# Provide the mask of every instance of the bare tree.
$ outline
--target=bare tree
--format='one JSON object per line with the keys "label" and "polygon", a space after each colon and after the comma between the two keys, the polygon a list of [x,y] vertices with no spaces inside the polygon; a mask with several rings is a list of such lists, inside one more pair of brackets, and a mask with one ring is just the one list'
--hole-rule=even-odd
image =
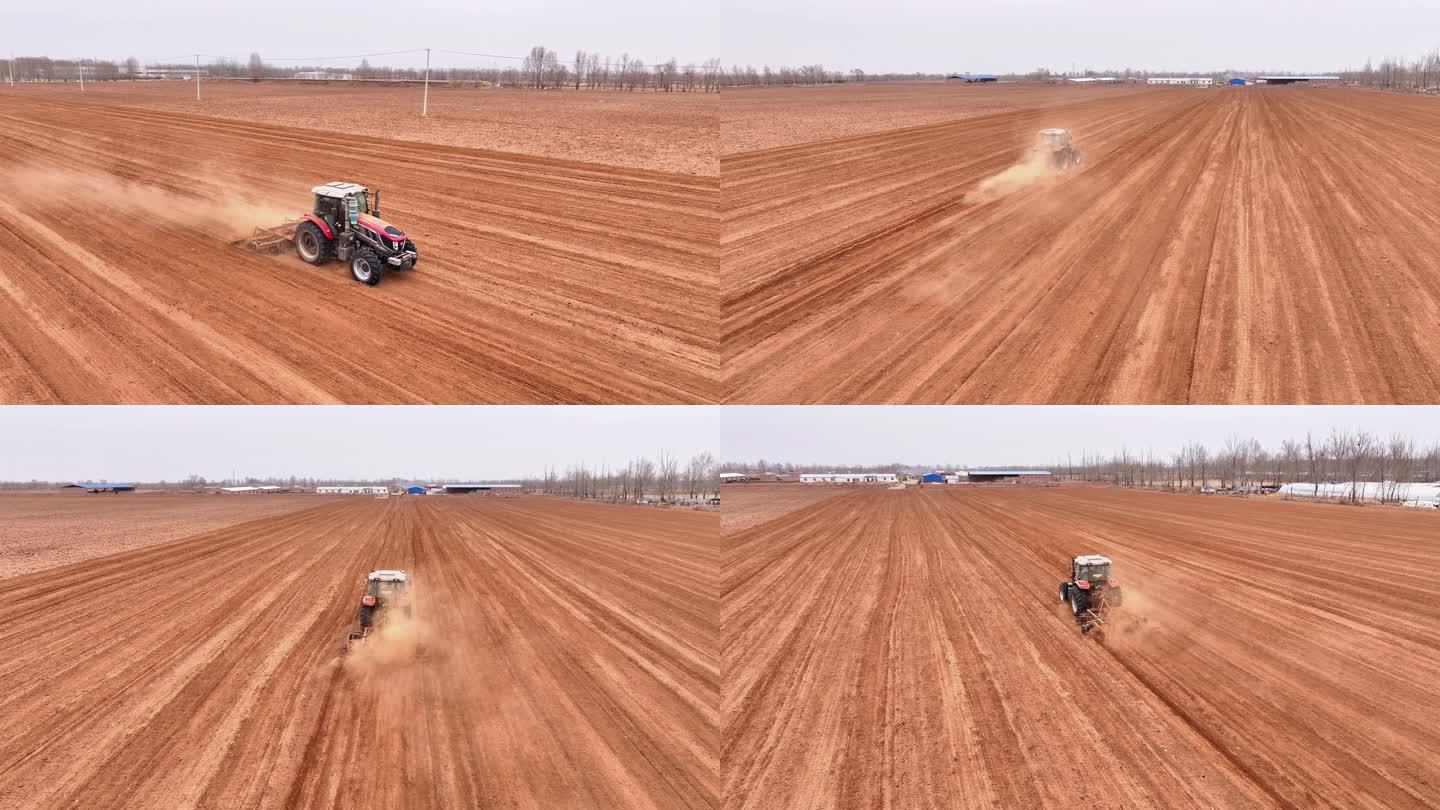
{"label": "bare tree", "polygon": [[660,453],[657,468],[657,488],[661,502],[667,502],[673,500],[677,480],[678,466],[678,461],[672,453],[662,449]]}
{"label": "bare tree", "polygon": [[252,81],[257,82],[263,78],[265,70],[265,66],[261,55],[257,52],[252,52],[249,58],[249,74]]}

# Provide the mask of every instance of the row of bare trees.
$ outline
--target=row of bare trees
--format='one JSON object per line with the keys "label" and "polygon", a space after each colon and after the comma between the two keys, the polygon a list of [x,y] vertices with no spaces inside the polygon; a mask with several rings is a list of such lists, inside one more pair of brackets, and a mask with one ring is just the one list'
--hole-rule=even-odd
{"label": "row of bare trees", "polygon": [[676,455],[662,450],[656,458],[638,457],[621,466],[595,468],[582,463],[563,470],[547,469],[541,480],[525,482],[530,488],[583,500],[597,500],[617,503],[658,502],[697,502],[719,495],[718,466],[712,454],[703,451],[683,463]]}
{"label": "row of bare trees", "polygon": [[1277,447],[1267,448],[1254,438],[1231,434],[1220,447],[1212,448],[1201,442],[1190,442],[1167,457],[1148,451],[1133,452],[1125,450],[1109,455],[1083,453],[1077,464],[1072,456],[1056,467],[1057,476],[1069,479],[1105,482],[1123,486],[1197,489],[1211,486],[1244,490],[1280,486],[1287,483],[1350,484],[1351,497],[1358,497],[1357,486],[1364,481],[1385,482],[1392,498],[1399,497],[1399,484],[1440,481],[1440,442],[1421,451],[1412,437],[1398,432],[1385,437],[1365,430],[1335,428],[1323,437],[1308,432],[1302,439],[1284,439]]}
{"label": "row of bare trees", "polygon": [[[496,86],[553,89],[677,92],[719,92],[722,72],[719,58],[681,64],[674,58],[650,65],[626,53],[617,58],[579,50],[573,60],[561,60],[555,51],[536,45],[516,66],[501,68],[435,68],[430,72],[432,81],[483,82]],[[87,81],[132,80],[149,77],[164,71],[193,73],[196,69],[193,63],[154,64],[143,67],[134,56],[120,63],[101,60],[57,60],[46,57],[19,57],[12,61],[0,59],[0,81],[9,77],[12,66],[15,81],[76,81],[83,77]],[[202,75],[221,78],[282,79],[304,74],[346,75],[363,80],[415,81],[424,77],[422,69],[375,66],[363,58],[357,67],[293,65],[279,66],[267,63],[259,53],[252,53],[246,62],[225,58],[213,59],[201,65]]]}
{"label": "row of bare trees", "polygon": [[1383,58],[1377,66],[1373,60],[1368,60],[1362,69],[1345,71],[1340,74],[1342,79],[1350,83],[1391,90],[1410,91],[1421,91],[1440,87],[1440,47],[1423,56],[1412,60],[1393,57]]}

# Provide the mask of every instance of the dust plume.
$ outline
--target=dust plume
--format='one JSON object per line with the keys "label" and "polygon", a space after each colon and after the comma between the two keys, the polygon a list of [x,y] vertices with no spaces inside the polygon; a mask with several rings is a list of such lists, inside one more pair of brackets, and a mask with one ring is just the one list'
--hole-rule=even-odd
{"label": "dust plume", "polygon": [[81,210],[94,210],[208,230],[227,241],[249,236],[256,227],[274,226],[295,218],[296,211],[265,204],[246,196],[234,183],[205,178],[193,179],[194,193],[184,193],[145,183],[126,180],[108,173],[91,173],[29,166],[0,171],[0,188],[5,188],[8,200],[22,206],[40,210],[64,207]]}
{"label": "dust plume", "polygon": [[966,196],[966,203],[981,204],[995,201],[1026,188],[1053,183],[1056,174],[1050,163],[1050,156],[1039,149],[1027,152],[1023,160],[998,173],[987,178]]}
{"label": "dust plume", "polygon": [[373,675],[385,670],[413,665],[420,654],[430,652],[431,633],[429,625],[418,619],[404,617],[403,613],[397,611],[382,624],[376,627],[365,641],[352,643],[345,665],[347,670],[361,676]]}

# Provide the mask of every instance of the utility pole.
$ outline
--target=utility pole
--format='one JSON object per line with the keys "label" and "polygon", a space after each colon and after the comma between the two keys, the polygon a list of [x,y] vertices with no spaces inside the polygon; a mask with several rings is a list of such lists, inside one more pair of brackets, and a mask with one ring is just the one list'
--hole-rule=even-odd
{"label": "utility pole", "polygon": [[195,53],[196,79],[196,100],[200,101],[201,97],[200,82],[200,63],[199,61],[200,55]]}
{"label": "utility pole", "polygon": [[422,117],[428,117],[428,86],[430,67],[430,61],[431,49],[426,47],[426,64],[424,82],[424,91],[422,103]]}
{"label": "utility pole", "polygon": [[15,59],[13,51],[12,51],[8,65],[9,69],[9,83],[12,88],[14,87],[14,67]]}
{"label": "utility pole", "polygon": [[83,94],[84,90],[83,61],[83,59],[79,59],[77,61],[79,72],[79,76],[80,90]]}

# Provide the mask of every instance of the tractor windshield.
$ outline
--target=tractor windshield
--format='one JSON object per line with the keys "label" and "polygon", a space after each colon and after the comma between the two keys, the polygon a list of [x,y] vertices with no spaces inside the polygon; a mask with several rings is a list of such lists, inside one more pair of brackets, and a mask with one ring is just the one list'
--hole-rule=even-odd
{"label": "tractor windshield", "polygon": [[357,213],[369,213],[369,208],[367,200],[367,195],[363,192],[356,192],[349,195],[353,202],[354,207]]}
{"label": "tractor windshield", "polygon": [[1093,564],[1078,565],[1076,579],[1094,582],[1108,580],[1110,577],[1110,564]]}

